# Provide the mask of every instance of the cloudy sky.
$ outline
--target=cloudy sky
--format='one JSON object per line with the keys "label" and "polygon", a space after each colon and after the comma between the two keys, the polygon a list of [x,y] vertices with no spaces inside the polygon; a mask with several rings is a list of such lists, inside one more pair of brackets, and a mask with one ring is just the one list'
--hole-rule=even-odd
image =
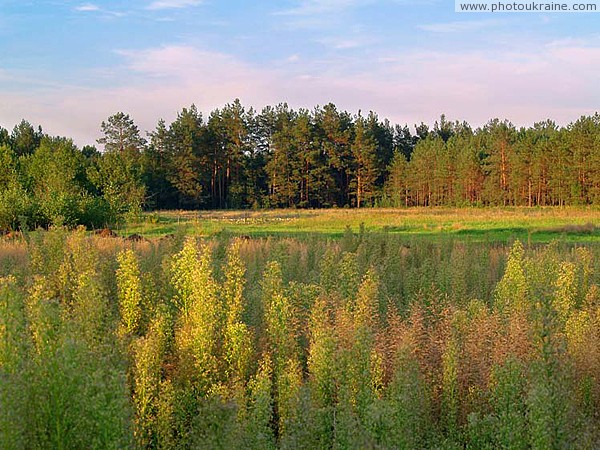
{"label": "cloudy sky", "polygon": [[180,109],[194,103],[205,113],[239,97],[245,106],[261,107],[286,101],[292,106],[310,108],[332,102],[351,112],[372,110],[398,124],[432,123],[442,114],[480,126],[493,117],[507,118],[521,126],[551,117],[562,125],[600,109],[600,14],[455,14],[453,0],[110,0],[85,2],[61,0],[0,0],[0,126],[11,129],[23,117],[49,133],[70,136],[80,145],[93,144],[98,137],[100,121],[119,110],[129,113],[143,130],[153,130],[159,117],[172,121]]}

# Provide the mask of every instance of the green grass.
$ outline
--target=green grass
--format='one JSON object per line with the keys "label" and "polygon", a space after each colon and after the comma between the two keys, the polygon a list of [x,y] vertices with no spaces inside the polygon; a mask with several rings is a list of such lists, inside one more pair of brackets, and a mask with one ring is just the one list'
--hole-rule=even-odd
{"label": "green grass", "polygon": [[227,211],[164,211],[145,214],[138,223],[130,223],[118,230],[121,235],[137,233],[149,238],[178,233],[207,236],[225,233],[254,237],[277,236],[299,237],[316,234],[331,238],[341,237],[348,226],[355,232],[363,225],[366,231],[373,233],[384,232],[409,238],[462,239],[474,241],[500,242],[518,238],[524,241],[539,243],[549,242],[556,239],[569,242],[600,242],[600,208],[490,208],[486,209],[466,208],[415,208],[411,209],[371,209],[353,210],[347,209],[313,210]]}

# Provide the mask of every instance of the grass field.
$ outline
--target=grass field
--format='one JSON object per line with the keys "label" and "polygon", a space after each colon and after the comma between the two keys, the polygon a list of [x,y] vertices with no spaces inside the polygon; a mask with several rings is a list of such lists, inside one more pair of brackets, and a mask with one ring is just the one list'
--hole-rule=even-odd
{"label": "grass field", "polygon": [[304,235],[317,234],[332,238],[341,237],[348,226],[356,233],[363,224],[366,231],[378,233],[383,232],[405,236],[409,238],[463,239],[473,241],[505,241],[517,238],[527,242],[549,242],[556,239],[571,242],[600,242],[600,208],[498,208],[482,209],[415,208],[410,209],[369,209],[357,210],[341,209],[319,210],[219,211],[164,211],[145,214],[140,222],[129,224],[117,231],[123,235],[137,233],[147,237],[157,237],[177,233],[202,236],[211,236],[222,233],[255,237],[272,236],[283,236],[300,237]]}
{"label": "grass field", "polygon": [[[415,209],[407,210],[362,210],[164,213],[146,214],[141,222],[116,231],[130,239],[114,239],[113,233],[56,228],[0,238],[0,449],[133,449],[235,448],[253,450],[302,449],[528,449],[600,449],[600,211],[588,209]],[[150,239],[131,238],[135,232]]]}

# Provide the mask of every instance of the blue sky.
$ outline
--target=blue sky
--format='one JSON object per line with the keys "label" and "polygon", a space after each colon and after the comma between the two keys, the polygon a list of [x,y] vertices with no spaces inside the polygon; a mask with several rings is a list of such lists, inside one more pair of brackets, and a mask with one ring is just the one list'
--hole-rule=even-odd
{"label": "blue sky", "polygon": [[442,114],[480,126],[493,117],[507,118],[522,126],[550,117],[563,125],[600,107],[600,14],[457,14],[452,0],[298,0],[290,1],[140,0],[128,1],[0,0],[0,125],[10,128],[22,118],[43,126],[48,133],[72,136],[79,145],[93,143],[98,136],[100,122],[115,111],[129,112],[143,130],[152,130],[160,117],[171,121],[180,109],[194,103],[205,113],[237,98],[258,109],[268,104],[287,102],[292,106],[311,108],[331,101],[350,112],[373,110],[399,124],[432,123]]}

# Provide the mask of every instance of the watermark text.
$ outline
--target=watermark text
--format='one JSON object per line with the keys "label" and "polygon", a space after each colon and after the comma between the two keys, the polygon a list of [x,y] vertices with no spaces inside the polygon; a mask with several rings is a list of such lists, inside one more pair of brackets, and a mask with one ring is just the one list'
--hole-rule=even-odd
{"label": "watermark text", "polygon": [[483,0],[475,1],[455,0],[455,11],[466,13],[497,13],[516,12],[543,13],[562,12],[583,13],[600,12],[600,0],[589,0],[585,1],[579,0],[563,0],[559,2],[516,1],[498,0]]}

